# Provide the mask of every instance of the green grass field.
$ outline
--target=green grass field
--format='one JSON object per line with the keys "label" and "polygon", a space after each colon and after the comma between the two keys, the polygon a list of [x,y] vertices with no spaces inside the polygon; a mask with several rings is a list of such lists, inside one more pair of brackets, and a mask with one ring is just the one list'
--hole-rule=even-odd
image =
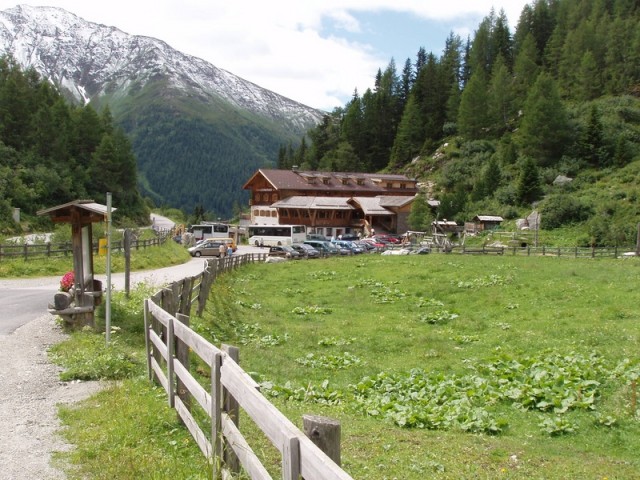
{"label": "green grass field", "polygon": [[198,329],[215,343],[225,342],[240,346],[242,367],[263,383],[263,391],[300,428],[302,413],[325,415],[341,421],[343,467],[355,478],[381,479],[466,478],[589,478],[593,479],[634,478],[640,470],[640,413],[637,404],[640,284],[640,263],[635,260],[593,260],[445,255],[418,256],[371,256],[253,265],[219,279]]}
{"label": "green grass field", "polygon": [[[217,278],[203,317],[190,320],[194,328],[213,343],[239,346],[241,366],[262,384],[262,392],[301,429],[303,413],[329,416],[342,422],[342,467],[356,479],[636,479],[640,470],[640,410],[638,406],[640,270],[639,260],[588,259],[430,254],[423,256],[363,256],[248,266]],[[139,289],[128,300],[117,294],[114,299],[112,343],[106,348],[101,333],[78,331],[51,352],[66,369],[65,378],[109,378],[119,380],[96,396],[76,406],[61,409],[65,437],[77,447],[59,458],[71,462],[68,478],[211,478],[211,468],[167,404],[165,393],[145,380],[141,313],[142,299],[151,293]],[[279,457],[245,414],[240,427],[275,479],[280,477]]]}

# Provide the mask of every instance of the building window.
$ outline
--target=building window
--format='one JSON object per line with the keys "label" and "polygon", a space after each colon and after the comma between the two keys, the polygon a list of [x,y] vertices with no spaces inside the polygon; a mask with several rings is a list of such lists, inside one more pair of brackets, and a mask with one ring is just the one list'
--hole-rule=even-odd
{"label": "building window", "polygon": [[401,183],[400,186],[401,189],[405,189],[407,188],[405,183]]}
{"label": "building window", "polygon": [[386,183],[386,188],[390,189],[393,188],[393,183],[389,182]]}
{"label": "building window", "polygon": [[272,212],[271,210],[271,217],[277,218],[277,211],[273,210]]}

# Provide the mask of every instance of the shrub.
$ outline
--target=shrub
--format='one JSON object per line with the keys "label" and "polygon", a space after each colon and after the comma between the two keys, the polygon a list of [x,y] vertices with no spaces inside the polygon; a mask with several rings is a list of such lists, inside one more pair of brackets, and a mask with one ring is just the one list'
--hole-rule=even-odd
{"label": "shrub", "polygon": [[542,203],[540,208],[541,214],[541,227],[544,229],[552,229],[574,223],[582,222],[588,219],[593,213],[591,206],[581,201],[566,195],[557,194],[547,197]]}

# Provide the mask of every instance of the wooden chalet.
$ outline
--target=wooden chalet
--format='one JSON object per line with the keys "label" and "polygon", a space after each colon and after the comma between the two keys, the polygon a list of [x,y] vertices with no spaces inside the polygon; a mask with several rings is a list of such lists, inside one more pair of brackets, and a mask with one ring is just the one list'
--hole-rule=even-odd
{"label": "wooden chalet", "polygon": [[314,232],[329,236],[360,232],[366,235],[373,229],[377,231],[395,232],[406,229],[406,221],[414,198],[418,191],[417,181],[402,175],[301,171],[295,170],[259,169],[246,183],[243,188],[251,191],[251,224],[299,224],[307,226],[309,232]]}

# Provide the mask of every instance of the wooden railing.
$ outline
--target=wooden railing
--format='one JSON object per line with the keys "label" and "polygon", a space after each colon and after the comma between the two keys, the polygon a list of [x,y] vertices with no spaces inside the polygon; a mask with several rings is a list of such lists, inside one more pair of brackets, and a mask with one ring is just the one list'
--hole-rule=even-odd
{"label": "wooden railing", "polygon": [[[210,288],[217,275],[248,263],[265,260],[266,254],[249,254],[209,260],[203,274],[174,283],[145,301],[145,337],[149,378],[162,386],[167,393],[169,405],[174,408],[204,454],[212,463],[214,480],[225,474],[238,474],[241,468],[253,479],[268,479],[272,478],[239,429],[240,410],[244,411],[281,454],[282,479],[298,480],[301,476],[306,480],[346,480],[352,478],[341,468],[261,394],[258,385],[238,364],[238,348],[224,345],[219,349],[189,328],[189,314],[192,304],[197,302],[199,313],[203,311]],[[206,378],[191,373],[189,353],[196,355],[210,370],[210,375]],[[208,424],[203,428],[195,418],[202,418],[201,411],[205,413]],[[192,413],[192,408],[200,408],[200,415]]]}
{"label": "wooden railing", "polygon": [[547,246],[535,247],[530,246],[524,247],[506,247],[490,246],[464,247],[454,247],[452,252],[467,253],[490,253],[507,254],[515,256],[543,256],[562,257],[585,258],[617,258],[625,252],[634,252],[636,247],[621,248],[623,247],[594,247],[590,248],[580,247],[551,247]]}
{"label": "wooden railing", "polygon": [[[71,242],[56,244],[49,243],[33,244],[8,244],[0,245],[0,261],[21,258],[25,260],[37,258],[71,256],[73,255],[73,248]],[[162,245],[170,236],[161,234],[153,238],[144,240],[132,239],[130,243],[133,250],[137,250]],[[124,241],[120,240],[111,242],[111,246],[112,252],[124,252]],[[92,252],[97,255],[99,248],[99,244],[95,241],[92,245]]]}

